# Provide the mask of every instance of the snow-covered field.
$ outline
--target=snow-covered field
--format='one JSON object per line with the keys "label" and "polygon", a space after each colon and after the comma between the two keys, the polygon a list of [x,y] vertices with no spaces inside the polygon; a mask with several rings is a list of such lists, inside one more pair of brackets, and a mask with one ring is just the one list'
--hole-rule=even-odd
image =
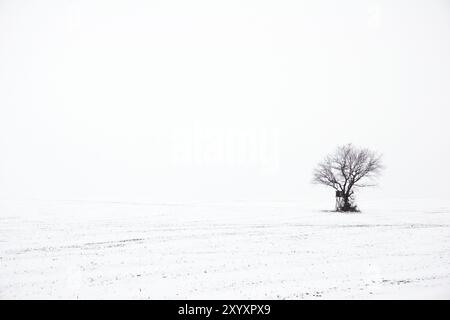
{"label": "snow-covered field", "polygon": [[0,206],[0,298],[79,299],[279,299],[343,299],[450,298],[450,201],[399,201],[364,203],[364,212],[360,214],[341,214],[319,210],[325,206],[289,202],[267,203],[235,203],[163,204],[95,202],[41,202],[31,205]]}

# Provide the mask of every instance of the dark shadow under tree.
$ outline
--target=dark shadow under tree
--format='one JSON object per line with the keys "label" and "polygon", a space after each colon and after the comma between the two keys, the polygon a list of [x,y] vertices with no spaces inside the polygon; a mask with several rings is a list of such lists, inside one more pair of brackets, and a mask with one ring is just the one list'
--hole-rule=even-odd
{"label": "dark shadow under tree", "polygon": [[338,147],[334,153],[329,155],[320,163],[314,171],[313,178],[313,183],[322,184],[333,188],[342,200],[338,204],[336,210],[345,212],[352,211],[358,211],[353,197],[355,188],[372,186],[376,185],[375,178],[378,177],[383,167],[381,161],[381,155],[368,149],[355,147],[351,144],[349,144]]}

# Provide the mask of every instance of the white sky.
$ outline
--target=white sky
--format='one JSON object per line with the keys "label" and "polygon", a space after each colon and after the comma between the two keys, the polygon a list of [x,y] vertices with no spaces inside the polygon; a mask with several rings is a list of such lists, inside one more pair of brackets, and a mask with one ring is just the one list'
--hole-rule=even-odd
{"label": "white sky", "polygon": [[376,197],[450,197],[450,1],[265,1],[259,0],[195,1],[98,1],[46,1],[0,0],[0,198],[89,199],[137,199],[150,201],[223,200],[276,200],[297,199],[319,194],[331,195],[331,191],[310,184],[314,165],[338,145],[350,142],[382,152],[387,166],[379,187],[371,192]]}

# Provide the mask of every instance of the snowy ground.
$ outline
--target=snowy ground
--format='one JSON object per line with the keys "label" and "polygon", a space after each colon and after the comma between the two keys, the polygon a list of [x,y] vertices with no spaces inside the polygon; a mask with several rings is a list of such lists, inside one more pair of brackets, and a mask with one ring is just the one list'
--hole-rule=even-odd
{"label": "snowy ground", "polygon": [[320,206],[286,202],[258,204],[244,203],[222,204],[165,204],[80,202],[42,202],[33,206],[0,206],[0,298],[79,299],[93,298],[156,299],[358,299],[434,298],[450,299],[450,201],[432,202],[422,201],[393,201],[389,203],[366,203],[363,214],[339,214],[320,210]]}

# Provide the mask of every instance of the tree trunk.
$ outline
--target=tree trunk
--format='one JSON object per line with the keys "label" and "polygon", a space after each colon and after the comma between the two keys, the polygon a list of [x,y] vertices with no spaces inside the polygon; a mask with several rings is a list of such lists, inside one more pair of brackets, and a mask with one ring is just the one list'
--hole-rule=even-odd
{"label": "tree trunk", "polygon": [[350,205],[349,196],[346,194],[344,194],[343,197],[343,205],[341,209],[343,211],[348,211],[350,209]]}
{"label": "tree trunk", "polygon": [[342,206],[340,209],[340,210],[345,212],[348,211],[357,211],[356,207],[353,202],[352,198],[352,194],[351,190],[350,190],[342,194]]}

